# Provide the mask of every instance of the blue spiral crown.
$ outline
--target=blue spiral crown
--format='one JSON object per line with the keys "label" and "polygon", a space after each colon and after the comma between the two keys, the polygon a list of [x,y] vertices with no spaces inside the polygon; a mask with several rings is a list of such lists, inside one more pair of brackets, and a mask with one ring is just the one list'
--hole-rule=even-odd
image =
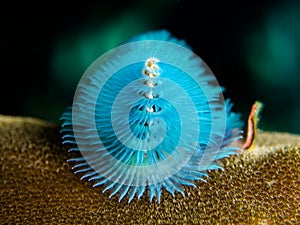
{"label": "blue spiral crown", "polygon": [[117,195],[120,202],[126,195],[130,203],[136,195],[139,200],[147,191],[151,202],[155,198],[160,202],[163,188],[174,196],[176,191],[184,195],[184,185],[196,186],[194,182],[199,179],[204,181],[208,170],[222,169],[217,160],[237,153],[241,148],[233,144],[241,137],[241,126],[240,115],[231,111],[233,105],[228,99],[224,100],[222,90],[213,74],[205,63],[196,55],[192,51],[185,41],[176,39],[167,30],[159,30],[141,34],[134,37],[98,58],[86,71],[79,83],[74,98],[73,105],[66,110],[61,116],[62,124],[61,130],[63,143],[72,151],[80,153],[80,157],[68,159],[74,164],[75,173],[83,173],[82,179],[86,178],[94,182],[94,186],[105,185],[103,192],[110,190],[110,197]]}

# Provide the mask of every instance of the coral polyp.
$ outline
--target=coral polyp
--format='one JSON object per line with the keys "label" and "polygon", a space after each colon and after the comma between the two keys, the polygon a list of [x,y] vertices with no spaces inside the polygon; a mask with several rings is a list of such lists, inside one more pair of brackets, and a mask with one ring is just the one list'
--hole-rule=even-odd
{"label": "coral polyp", "polygon": [[139,199],[147,192],[151,202],[155,197],[160,203],[163,189],[175,196],[176,191],[185,196],[184,185],[195,186],[195,180],[205,180],[208,170],[221,169],[217,161],[222,158],[236,154],[241,148],[234,144],[236,140],[241,139],[241,130],[242,124],[237,113],[232,112],[232,102],[224,99],[221,88],[212,72],[201,58],[197,56],[185,42],[174,37],[167,30],[159,30],[144,33],[134,37],[101,56],[87,69],[77,87],[72,106],[67,109],[61,116],[62,124],[61,128],[63,144],[70,147],[69,151],[74,151],[82,155],[68,160],[74,164],[73,169],[78,173],[83,173],[82,177],[94,182],[94,187],[104,185],[104,192],[109,190],[111,197],[117,195],[120,201],[126,197],[130,203],[135,196]]}

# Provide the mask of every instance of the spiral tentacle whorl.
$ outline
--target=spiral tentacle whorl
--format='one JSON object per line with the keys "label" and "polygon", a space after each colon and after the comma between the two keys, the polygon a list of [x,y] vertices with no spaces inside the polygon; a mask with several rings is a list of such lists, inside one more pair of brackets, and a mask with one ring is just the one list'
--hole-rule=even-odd
{"label": "spiral tentacle whorl", "polygon": [[176,191],[184,195],[184,185],[190,185],[195,186],[194,181],[203,180],[209,170],[222,168],[216,161],[222,158],[237,153],[241,148],[232,144],[236,140],[241,138],[241,130],[242,124],[239,118],[239,114],[232,112],[232,102],[223,99],[222,90],[212,73],[204,62],[192,52],[190,47],[183,41],[175,38],[166,30],[150,32],[136,36],[97,59],[87,70],[78,84],[73,103],[61,116],[62,124],[61,130],[63,143],[70,147],[69,151],[79,152],[82,156],[69,159],[74,165],[75,173],[83,173],[82,177],[94,182],[94,186],[105,185],[104,191],[110,190],[111,196],[118,195],[120,202],[126,195],[130,203],[136,195],[140,199],[147,190],[151,202],[155,196],[160,203],[163,188],[174,196]]}

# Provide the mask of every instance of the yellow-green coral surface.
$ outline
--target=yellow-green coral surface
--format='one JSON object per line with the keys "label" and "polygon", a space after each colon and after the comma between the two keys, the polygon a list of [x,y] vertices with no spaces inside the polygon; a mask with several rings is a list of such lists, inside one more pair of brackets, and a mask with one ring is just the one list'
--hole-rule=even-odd
{"label": "yellow-green coral surface", "polygon": [[79,175],[75,175],[71,169],[72,165],[66,162],[69,153],[61,146],[60,141],[59,126],[37,119],[6,116],[0,116],[0,175],[1,179],[0,188],[0,224],[300,224],[300,136],[285,133],[267,132],[262,132],[258,134],[255,147],[250,151],[246,151],[238,155],[222,160],[225,170],[211,171],[206,182],[199,181],[196,188],[186,187],[186,198],[178,194],[174,198],[164,190],[161,203],[150,203],[146,196],[139,200],[135,199],[129,204],[124,200],[119,203],[117,197],[109,198],[109,193],[102,194],[102,187],[93,188],[91,182],[81,181]]}

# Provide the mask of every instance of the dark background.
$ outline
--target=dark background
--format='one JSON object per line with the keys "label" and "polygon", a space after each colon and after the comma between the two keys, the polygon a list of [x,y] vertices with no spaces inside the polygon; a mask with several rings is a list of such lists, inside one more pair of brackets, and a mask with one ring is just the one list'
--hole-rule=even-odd
{"label": "dark background", "polygon": [[51,1],[33,2],[8,2],[1,6],[1,63],[0,114],[28,116],[36,117],[59,123],[59,118],[66,106],[71,104],[77,83],[87,67],[99,56],[133,35],[153,29],[168,29],[174,36],[186,40],[193,48],[195,53],[202,58],[214,73],[220,84],[226,88],[224,96],[232,99],[235,103],[234,110],[241,112],[245,121],[250,109],[256,99],[264,103],[260,126],[261,130],[273,130],[300,133],[300,103],[299,99],[300,73],[300,4],[296,1],[276,1],[272,0],[252,1],[207,1],[167,0],[123,1],[111,0],[109,1],[89,1],[59,2]]}

